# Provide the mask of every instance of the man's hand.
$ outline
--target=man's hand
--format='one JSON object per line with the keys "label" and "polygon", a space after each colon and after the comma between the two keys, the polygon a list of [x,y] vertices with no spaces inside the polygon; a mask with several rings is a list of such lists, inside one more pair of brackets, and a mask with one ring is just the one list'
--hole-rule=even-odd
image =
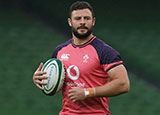
{"label": "man's hand", "polygon": [[41,72],[42,66],[43,68],[43,63],[40,63],[39,67],[37,69],[34,73],[33,77],[33,81],[36,86],[42,90],[44,90],[44,88],[40,85],[46,85],[47,83],[42,82],[42,79],[46,79],[49,77],[45,76],[43,76],[47,73],[45,72]]}
{"label": "man's hand", "polygon": [[86,97],[84,92],[84,88],[78,87],[71,87],[73,88],[68,91],[68,96],[72,101],[73,102],[84,100]]}

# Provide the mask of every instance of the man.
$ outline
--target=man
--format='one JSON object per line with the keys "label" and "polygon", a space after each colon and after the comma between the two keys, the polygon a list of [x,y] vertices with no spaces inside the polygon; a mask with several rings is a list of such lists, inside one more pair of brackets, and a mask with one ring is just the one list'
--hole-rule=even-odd
{"label": "man", "polygon": [[[68,19],[68,23],[72,30],[72,39],[56,47],[55,51],[53,53],[52,58],[56,58],[61,60],[64,63],[66,71],[66,77],[65,82],[62,89],[63,97],[63,107],[59,115],[80,115],[78,114],[87,115],[110,115],[109,106],[109,102],[108,97],[116,96],[117,95],[128,92],[130,87],[128,76],[125,68],[118,52],[92,34],[92,30],[95,23],[95,18],[93,10],[89,3],[82,1],[77,1],[71,5],[70,10],[70,16]],[[33,76],[33,80],[36,86],[43,90],[40,84],[47,84],[40,81],[42,79],[46,79],[48,76],[41,76],[46,72],[40,72],[43,65],[42,62],[35,72]]]}

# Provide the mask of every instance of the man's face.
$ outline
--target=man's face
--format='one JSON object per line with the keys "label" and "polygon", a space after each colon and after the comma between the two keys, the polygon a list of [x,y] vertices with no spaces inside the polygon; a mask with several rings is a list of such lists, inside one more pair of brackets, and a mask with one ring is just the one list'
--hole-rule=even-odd
{"label": "man's face", "polygon": [[72,12],[71,19],[69,17],[68,22],[72,29],[73,34],[78,38],[80,39],[84,39],[88,37],[92,32],[93,27],[95,23],[95,18],[93,18],[91,11],[88,9],[84,9],[80,10],[75,10]]}

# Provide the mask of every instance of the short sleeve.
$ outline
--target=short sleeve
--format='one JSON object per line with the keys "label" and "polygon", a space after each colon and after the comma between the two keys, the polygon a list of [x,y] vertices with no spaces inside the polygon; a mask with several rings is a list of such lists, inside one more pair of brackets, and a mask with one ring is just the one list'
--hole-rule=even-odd
{"label": "short sleeve", "polygon": [[53,52],[51,58],[57,58],[58,52],[64,47],[71,43],[72,40],[71,39],[66,42],[57,46]]}
{"label": "short sleeve", "polygon": [[105,72],[106,71],[107,71],[116,66],[123,63],[123,62],[120,56],[120,53],[118,52],[110,46],[105,43],[99,39],[96,39],[96,40],[92,42],[93,47],[96,49],[100,63],[102,66]]}
{"label": "short sleeve", "polygon": [[118,65],[122,64],[123,62],[121,58],[119,53],[114,49],[111,47],[106,48],[102,53],[101,60],[101,61],[104,71],[108,71],[113,68],[117,66]]}
{"label": "short sleeve", "polygon": [[56,48],[53,52],[51,58],[57,58],[58,51],[59,51],[57,47]]}

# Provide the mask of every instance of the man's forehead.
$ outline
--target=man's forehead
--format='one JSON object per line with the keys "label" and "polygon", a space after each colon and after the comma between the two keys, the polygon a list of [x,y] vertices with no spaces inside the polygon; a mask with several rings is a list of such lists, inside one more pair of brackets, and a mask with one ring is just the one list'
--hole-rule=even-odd
{"label": "man's forehead", "polygon": [[89,9],[85,8],[87,9],[82,9],[74,10],[72,11],[72,15],[73,17],[80,16],[92,16],[92,13]]}

